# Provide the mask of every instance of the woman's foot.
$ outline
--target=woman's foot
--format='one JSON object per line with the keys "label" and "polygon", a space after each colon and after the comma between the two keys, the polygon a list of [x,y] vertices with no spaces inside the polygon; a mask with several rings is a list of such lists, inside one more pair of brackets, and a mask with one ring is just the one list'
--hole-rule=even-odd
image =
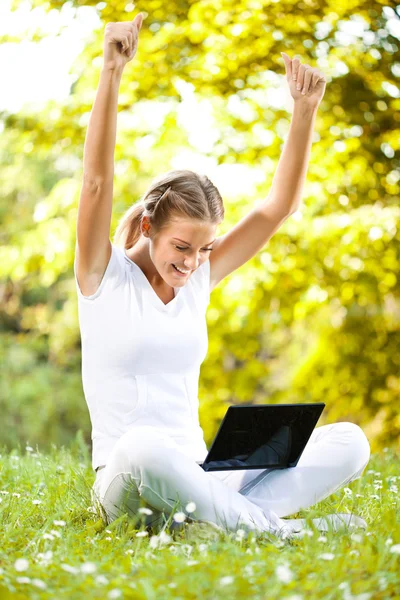
{"label": "woman's foot", "polygon": [[[312,519],[312,523],[319,531],[326,532],[331,530],[334,532],[351,529],[359,527],[365,529],[367,528],[367,524],[365,520],[353,514],[341,513],[332,513],[334,514],[329,514],[324,517],[316,518]],[[306,519],[282,519],[286,522],[282,532],[284,538],[292,536],[295,537],[302,537],[304,531],[307,527]]]}

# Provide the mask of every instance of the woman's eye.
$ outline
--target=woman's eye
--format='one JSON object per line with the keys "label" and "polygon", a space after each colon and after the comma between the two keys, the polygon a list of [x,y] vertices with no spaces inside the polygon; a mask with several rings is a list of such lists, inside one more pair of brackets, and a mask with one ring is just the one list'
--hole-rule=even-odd
{"label": "woman's eye", "polygon": [[[181,247],[176,246],[177,249],[183,251],[183,250],[187,250],[187,248]],[[203,249],[207,251],[212,251],[212,248],[207,248],[209,249]]]}

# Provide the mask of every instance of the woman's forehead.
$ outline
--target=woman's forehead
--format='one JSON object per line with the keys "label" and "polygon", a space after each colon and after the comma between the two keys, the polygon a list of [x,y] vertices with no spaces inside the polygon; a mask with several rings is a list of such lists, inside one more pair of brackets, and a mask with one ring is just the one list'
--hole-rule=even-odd
{"label": "woman's forehead", "polygon": [[211,223],[197,220],[193,219],[186,219],[182,218],[171,223],[167,230],[168,234],[172,236],[182,237],[183,236],[212,235],[215,231],[217,226]]}

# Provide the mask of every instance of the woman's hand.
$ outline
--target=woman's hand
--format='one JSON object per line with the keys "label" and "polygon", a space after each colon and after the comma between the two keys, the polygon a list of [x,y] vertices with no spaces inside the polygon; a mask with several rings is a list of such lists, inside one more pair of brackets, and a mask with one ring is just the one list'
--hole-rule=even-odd
{"label": "woman's hand", "polygon": [[143,20],[143,16],[140,12],[133,21],[119,22],[110,22],[106,24],[104,40],[104,68],[109,69],[121,68],[123,69],[127,62],[131,61],[135,55],[138,47],[138,36]]}
{"label": "woman's hand", "polygon": [[[323,73],[316,69],[311,67],[307,64],[303,65],[298,58],[290,59],[288,55],[282,52],[282,54],[285,64],[287,80],[291,94],[295,102],[299,102],[314,107],[318,107],[324,95],[326,84],[326,79]],[[300,89],[296,88],[300,85]]]}

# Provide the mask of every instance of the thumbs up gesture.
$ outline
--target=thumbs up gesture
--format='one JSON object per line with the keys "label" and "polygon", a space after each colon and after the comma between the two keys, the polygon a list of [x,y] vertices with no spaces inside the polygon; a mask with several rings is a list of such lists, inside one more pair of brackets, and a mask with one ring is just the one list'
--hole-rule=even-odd
{"label": "thumbs up gesture", "polygon": [[139,32],[141,28],[143,20],[143,16],[140,12],[132,21],[120,22],[110,22],[106,24],[104,40],[104,68],[124,68],[125,64],[133,59],[137,51],[138,45]]}

